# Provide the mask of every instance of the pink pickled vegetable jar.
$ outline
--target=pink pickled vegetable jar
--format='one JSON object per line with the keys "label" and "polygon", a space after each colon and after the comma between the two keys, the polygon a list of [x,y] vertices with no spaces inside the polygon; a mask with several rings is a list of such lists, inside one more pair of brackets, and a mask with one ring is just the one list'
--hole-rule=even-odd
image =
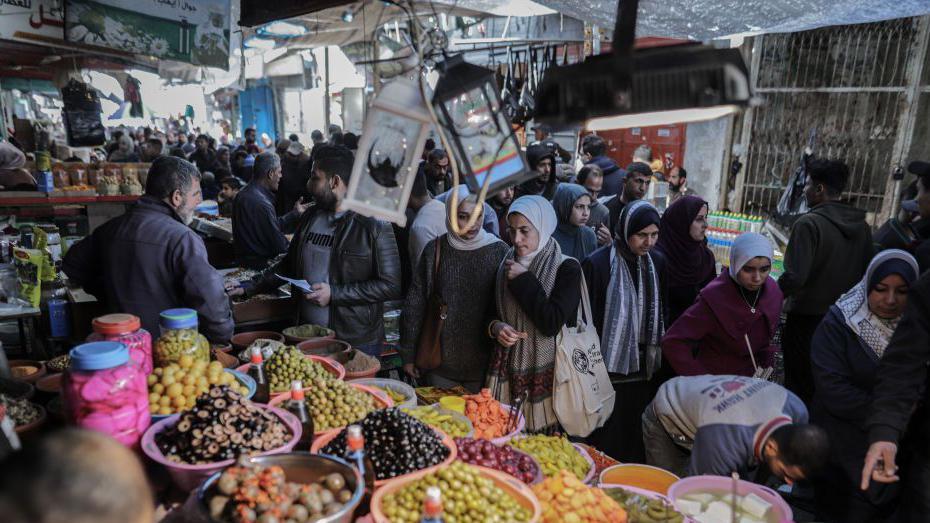
{"label": "pink pickled vegetable jar", "polygon": [[94,332],[87,337],[87,342],[104,341],[115,341],[123,343],[129,350],[130,358],[142,368],[146,375],[151,374],[153,369],[152,344],[152,338],[149,332],[141,328],[141,322],[138,316],[127,314],[108,314],[94,319],[92,324]]}
{"label": "pink pickled vegetable jar", "polygon": [[70,351],[71,363],[70,369],[63,375],[62,388],[66,415],[70,422],[78,426],[107,434],[129,447],[136,447],[151,422],[149,410],[146,375],[138,364],[130,358],[130,351],[123,343],[108,341],[81,344]]}

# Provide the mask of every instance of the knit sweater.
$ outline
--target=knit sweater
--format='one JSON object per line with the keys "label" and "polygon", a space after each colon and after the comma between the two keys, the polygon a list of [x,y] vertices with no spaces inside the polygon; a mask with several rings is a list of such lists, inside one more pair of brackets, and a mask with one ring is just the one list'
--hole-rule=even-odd
{"label": "knit sweater", "polygon": [[480,381],[484,379],[489,363],[494,341],[488,337],[486,328],[495,314],[495,280],[497,271],[508,250],[508,246],[500,241],[473,251],[460,251],[451,247],[445,234],[426,244],[403,308],[400,352],[404,363],[414,363],[417,345],[434,281],[434,259],[436,246],[440,244],[439,293],[447,307],[447,314],[440,337],[442,365],[432,372],[454,381]]}

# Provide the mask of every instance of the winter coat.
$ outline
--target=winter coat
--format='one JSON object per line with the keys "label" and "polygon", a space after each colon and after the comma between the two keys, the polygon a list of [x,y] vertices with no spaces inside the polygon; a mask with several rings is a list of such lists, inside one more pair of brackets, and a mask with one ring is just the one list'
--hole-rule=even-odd
{"label": "winter coat", "polygon": [[836,300],[860,280],[874,254],[870,225],[865,221],[865,211],[839,202],[827,202],[816,206],[808,213],[800,217],[792,228],[784,261],[785,271],[777,283],[788,300],[785,307],[788,312],[809,315],[823,315]]}
{"label": "winter coat", "polygon": [[771,341],[777,327],[782,306],[783,296],[774,279],[768,278],[764,284],[754,313],[740,292],[739,286],[725,270],[699,293],[697,300],[669,329],[662,341],[663,354],[678,375],[691,376],[706,374],[729,374],[752,376],[754,369],[745,338],[748,334],[756,363],[760,367],[773,366],[776,348],[772,346]]}
{"label": "winter coat", "polygon": [[159,314],[166,309],[185,307],[197,310],[200,330],[213,342],[226,342],[233,333],[234,324],[222,277],[209,263],[203,241],[193,230],[186,226],[167,204],[153,197],[144,196],[123,215],[112,219],[96,229],[93,234],[72,246],[63,260],[63,270],[71,280],[104,303],[108,311],[133,314],[141,318],[142,326],[154,336],[159,334]]}
{"label": "winter coat", "polygon": [[[846,481],[831,482],[834,488],[839,484],[857,486],[861,478],[862,465],[869,445],[866,422],[879,369],[879,358],[846,324],[842,313],[833,305],[815,332],[811,344],[812,373],[817,386],[811,411],[811,421],[827,431],[831,442],[831,460],[838,471],[842,473]],[[866,493],[854,492],[875,504],[886,502],[896,491],[895,486],[872,482]]]}

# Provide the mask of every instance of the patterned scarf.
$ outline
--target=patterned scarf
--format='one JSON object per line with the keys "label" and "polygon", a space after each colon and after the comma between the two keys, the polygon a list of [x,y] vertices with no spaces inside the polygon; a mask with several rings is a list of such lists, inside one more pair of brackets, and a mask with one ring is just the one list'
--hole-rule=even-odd
{"label": "patterned scarf", "polygon": [[[538,332],[530,317],[526,314],[507,286],[506,271],[502,262],[497,275],[497,307],[502,320],[517,330],[528,334],[527,338],[520,340],[510,348],[497,347],[492,359],[488,380],[488,385],[497,400],[510,405],[525,392],[529,394],[523,405],[523,413],[526,419],[526,431],[534,433],[552,433],[559,425],[552,406],[552,400],[556,347],[556,337],[550,337]],[[544,248],[533,258],[527,270],[536,276],[547,296],[551,295],[558,270],[563,259],[559,245],[554,239],[549,239]],[[513,259],[512,249],[504,260]]]}
{"label": "patterned scarf", "polygon": [[884,319],[872,314],[868,304],[868,297],[872,276],[879,268],[883,264],[892,260],[902,260],[913,268],[913,278],[919,273],[918,266],[914,258],[908,252],[896,249],[890,249],[881,252],[872,260],[862,280],[837,300],[836,305],[842,314],[847,326],[870,348],[877,358],[881,359],[899,322],[900,318]]}
{"label": "patterned scarf", "polygon": [[661,338],[664,333],[664,325],[660,309],[659,286],[658,277],[650,254],[638,256],[631,251],[627,242],[621,238],[627,238],[642,229],[636,223],[643,223],[641,214],[655,213],[654,208],[646,202],[636,201],[624,208],[618,224],[618,237],[615,241],[615,248],[610,251],[610,273],[601,340],[601,345],[608,371],[625,375],[638,372],[642,367],[640,359],[640,346],[644,347],[646,379],[650,379],[661,364]]}

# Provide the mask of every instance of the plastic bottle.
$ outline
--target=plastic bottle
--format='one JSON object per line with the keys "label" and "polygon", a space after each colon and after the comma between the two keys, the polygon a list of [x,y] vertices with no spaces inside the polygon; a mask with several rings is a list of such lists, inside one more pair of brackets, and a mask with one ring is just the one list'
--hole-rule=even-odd
{"label": "plastic bottle", "polygon": [[256,391],[252,399],[252,402],[266,404],[270,401],[270,385],[265,375],[263,367],[263,359],[260,347],[253,347],[251,357],[251,364],[248,373],[256,382]]}
{"label": "plastic bottle", "polygon": [[290,398],[285,404],[285,409],[295,415],[301,423],[302,429],[302,433],[297,445],[297,450],[308,450],[312,443],[314,436],[314,421],[307,408],[302,384],[300,380],[293,380],[291,384]]}
{"label": "plastic bottle", "polygon": [[348,462],[356,467],[362,478],[364,485],[364,495],[354,514],[355,519],[368,515],[370,511],[371,497],[374,491],[375,475],[374,469],[370,458],[366,455],[365,448],[365,439],[360,425],[349,425],[346,430],[347,445],[345,458]]}
{"label": "plastic bottle", "polygon": [[432,486],[427,488],[424,500],[422,517],[419,523],[444,523],[441,492],[438,487]]}

